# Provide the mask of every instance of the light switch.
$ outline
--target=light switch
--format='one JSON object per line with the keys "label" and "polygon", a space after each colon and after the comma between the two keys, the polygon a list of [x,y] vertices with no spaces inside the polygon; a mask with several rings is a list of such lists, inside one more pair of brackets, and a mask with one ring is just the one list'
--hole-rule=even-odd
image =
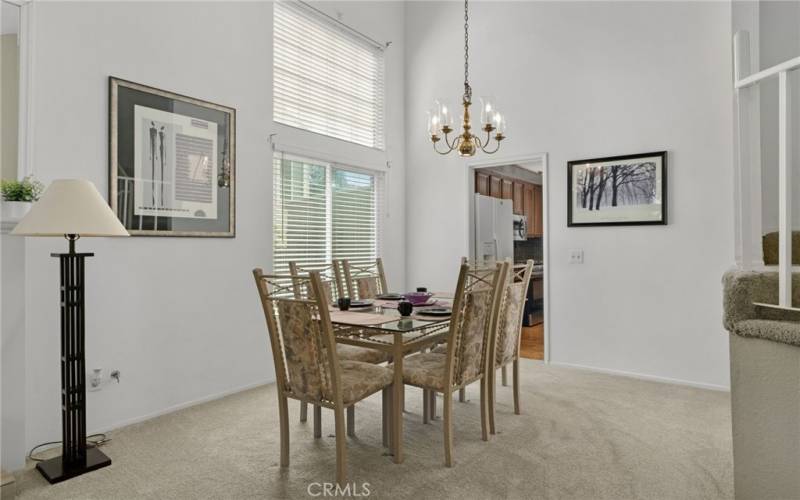
{"label": "light switch", "polygon": [[582,264],[584,261],[584,254],[582,249],[573,249],[569,251],[569,264]]}

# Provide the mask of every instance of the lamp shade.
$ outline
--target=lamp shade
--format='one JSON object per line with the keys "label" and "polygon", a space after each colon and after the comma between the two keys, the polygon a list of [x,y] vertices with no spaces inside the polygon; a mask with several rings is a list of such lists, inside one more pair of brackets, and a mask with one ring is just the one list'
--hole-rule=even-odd
{"label": "lamp shade", "polygon": [[63,179],[53,181],[38,201],[34,203],[27,215],[17,224],[11,234],[29,236],[63,236],[69,234],[75,234],[82,237],[103,236],[130,236],[126,230],[94,185],[91,181],[80,179]]}

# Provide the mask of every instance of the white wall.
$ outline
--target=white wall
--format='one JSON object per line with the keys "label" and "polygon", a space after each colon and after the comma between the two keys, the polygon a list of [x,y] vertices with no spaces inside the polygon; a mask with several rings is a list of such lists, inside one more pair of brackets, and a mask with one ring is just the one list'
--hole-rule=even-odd
{"label": "white wall", "polygon": [[[779,1],[771,0],[758,2],[759,69],[765,69],[793,58],[800,57],[800,1]],[[766,234],[778,230],[778,103],[778,81],[776,78],[760,83],[761,131],[762,199],[762,232]],[[800,123],[800,98],[793,97],[792,103],[791,120],[795,128],[792,159],[794,172],[800,171],[800,142],[797,128]],[[800,72],[796,71],[790,74],[791,91],[793,96],[800,96]],[[800,202],[793,205],[793,228],[800,229]],[[795,175],[793,179],[793,199],[800,200],[800,177]]]}
{"label": "white wall", "polygon": [[[374,37],[393,41],[387,53],[387,154],[272,124],[272,4],[247,2],[136,2],[46,2],[35,5],[34,171],[45,182],[64,177],[90,178],[104,194],[108,189],[107,103],[109,74],[237,108],[237,235],[235,239],[149,238],[80,240],[78,249],[97,253],[87,264],[87,366],[121,369],[121,383],[88,395],[88,430],[110,428],[182,405],[274,379],[265,326],[250,270],[271,265],[271,150],[266,138],[277,131],[279,142],[350,159],[359,166],[392,165],[389,182],[389,219],[385,227],[386,248],[402,248],[404,239],[403,70],[403,5],[395,3],[325,3],[322,8]],[[60,438],[58,342],[57,261],[48,254],[67,249],[63,240],[28,238],[26,245],[26,343],[27,445]],[[390,281],[404,287],[405,263],[401,251],[383,255]]]}
{"label": "white wall", "polygon": [[[0,314],[0,461],[4,470],[14,470],[24,465],[24,457],[27,451],[25,437],[25,384],[26,376],[25,367],[26,341],[25,330],[25,275],[24,271],[25,249],[24,240],[3,233],[0,237],[0,272],[2,276]],[[6,230],[5,224],[1,223],[2,231]]]}
{"label": "white wall", "polygon": [[[492,94],[508,115],[508,138],[496,159],[538,152],[549,152],[551,361],[723,387],[728,385],[727,338],[721,325],[721,275],[733,262],[731,59],[730,5],[722,2],[673,3],[647,2],[559,2],[527,3],[480,2],[471,4],[471,80],[475,95]],[[436,97],[447,97],[453,105],[462,92],[462,5],[455,3],[410,2],[407,6],[407,204],[410,235],[407,257],[410,286],[453,287],[459,257],[468,253],[466,161],[453,156],[443,158],[433,153],[424,128],[425,113]],[[566,161],[665,149],[669,151],[669,226],[566,228]],[[567,265],[567,252],[575,247],[585,250],[584,265]]]}
{"label": "white wall", "polygon": [[[1,34],[0,39],[0,85],[0,175],[4,179],[17,179],[17,161],[19,106],[19,52],[16,34]],[[4,13],[6,10],[6,3],[2,3]]]}

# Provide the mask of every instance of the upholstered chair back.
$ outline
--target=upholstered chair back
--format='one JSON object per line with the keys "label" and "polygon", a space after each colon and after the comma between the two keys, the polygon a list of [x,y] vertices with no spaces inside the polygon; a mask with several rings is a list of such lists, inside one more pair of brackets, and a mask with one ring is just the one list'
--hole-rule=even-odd
{"label": "upholstered chair back", "polygon": [[487,356],[491,347],[493,328],[498,310],[502,287],[506,275],[508,263],[500,263],[493,267],[479,269],[471,268],[466,263],[461,266],[451,321],[447,355],[453,385],[460,385],[472,382],[486,372]]}
{"label": "upholstered chair back", "polygon": [[328,295],[318,271],[314,271],[304,276],[265,276],[259,268],[254,273],[266,318],[275,363],[277,382],[286,394],[311,402],[322,401],[334,401],[336,389],[339,385],[338,361],[329,313]]}
{"label": "upholstered chair back", "polygon": [[355,261],[345,260],[341,261],[341,265],[344,277],[346,294],[351,298],[361,300],[374,298],[378,295],[388,292],[382,261],[380,258],[368,261]]}
{"label": "upholstered chair back", "polygon": [[519,353],[520,337],[525,303],[533,267],[533,261],[529,260],[525,265],[509,267],[507,277],[500,308],[496,346],[496,362],[498,366],[503,365],[517,358]]}
{"label": "upholstered chair back", "polygon": [[[296,262],[289,262],[290,275],[294,278],[298,278],[312,271],[318,271],[321,277],[324,292],[330,303],[335,304],[339,297],[344,296],[342,281],[341,264],[338,260],[333,260],[330,264],[302,266]],[[295,287],[295,294],[301,293],[300,287]],[[305,293],[309,292],[308,287],[308,283],[306,283],[306,288]]]}

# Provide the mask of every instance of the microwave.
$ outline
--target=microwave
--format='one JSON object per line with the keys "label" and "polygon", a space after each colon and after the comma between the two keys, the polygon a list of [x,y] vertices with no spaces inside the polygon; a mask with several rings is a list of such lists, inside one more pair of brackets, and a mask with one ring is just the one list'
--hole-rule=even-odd
{"label": "microwave", "polygon": [[513,214],[513,237],[515,241],[522,241],[527,240],[528,229],[527,220],[526,216],[522,215]]}

